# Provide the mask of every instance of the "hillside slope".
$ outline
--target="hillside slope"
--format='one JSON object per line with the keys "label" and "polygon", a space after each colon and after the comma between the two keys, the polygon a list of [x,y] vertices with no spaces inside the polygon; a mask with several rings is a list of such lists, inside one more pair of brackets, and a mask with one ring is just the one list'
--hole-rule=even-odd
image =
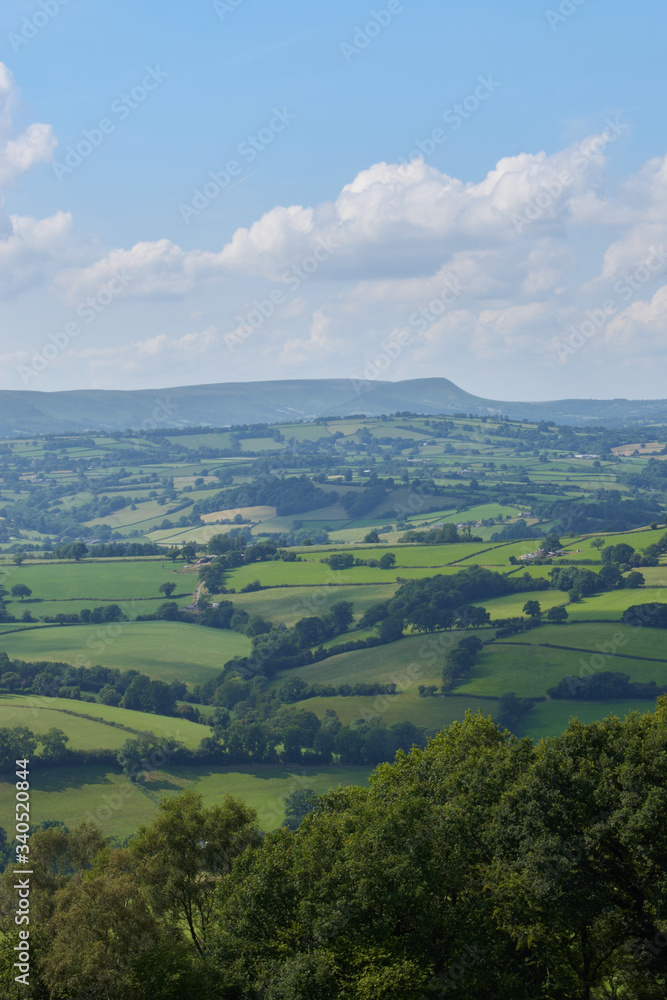
{"label": "hillside slope", "polygon": [[201,385],[149,390],[79,390],[60,392],[0,391],[0,435],[11,436],[26,434],[142,429],[149,431],[162,427],[215,426],[263,422],[278,422],[359,413],[373,416],[405,410],[422,414],[455,413],[503,414],[515,419],[548,419],[560,423],[608,425],[653,423],[667,420],[667,400],[569,400],[538,402],[518,402],[491,400],[471,395],[443,377],[392,382],[358,382],[348,379],[292,380]]}

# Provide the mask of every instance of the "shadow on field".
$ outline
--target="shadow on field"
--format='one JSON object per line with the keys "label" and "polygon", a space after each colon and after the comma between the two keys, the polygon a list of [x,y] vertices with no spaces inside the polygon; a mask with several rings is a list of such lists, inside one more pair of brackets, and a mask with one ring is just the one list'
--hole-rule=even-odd
{"label": "shadow on field", "polygon": [[193,768],[186,766],[174,766],[170,768],[170,773],[176,777],[186,781],[196,782],[206,777],[229,774],[240,774],[263,780],[290,780],[296,775],[306,777],[321,773],[325,770],[333,775],[338,775],[338,768],[304,768],[296,766],[274,765],[255,766],[231,764],[227,765],[215,765],[209,766],[203,765]]}
{"label": "shadow on field", "polygon": [[183,790],[183,781],[188,779],[177,781],[171,773],[161,771],[159,772],[150,772],[150,776],[138,784],[138,786],[152,792],[167,791],[179,791]]}
{"label": "shadow on field", "polygon": [[115,783],[111,780],[113,773],[107,768],[83,765],[75,768],[59,768],[34,770],[31,781],[32,789],[37,791],[54,792],[64,791],[73,787],[78,788],[87,785],[111,785]]}

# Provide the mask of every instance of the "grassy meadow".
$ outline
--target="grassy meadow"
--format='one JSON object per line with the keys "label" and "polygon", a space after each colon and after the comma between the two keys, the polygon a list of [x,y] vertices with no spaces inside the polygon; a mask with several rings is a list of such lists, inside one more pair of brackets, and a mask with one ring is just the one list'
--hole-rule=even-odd
{"label": "grassy meadow", "polygon": [[[332,767],[321,769],[292,769],[284,767],[192,768],[176,766],[150,772],[144,784],[133,784],[122,774],[104,767],[84,766],[74,768],[46,769],[31,776],[31,812],[34,823],[57,819],[71,828],[84,821],[98,825],[105,835],[124,839],[134,833],[139,825],[151,823],[162,797],[173,795],[187,788],[201,793],[205,804],[209,806],[228,794],[244,799],[257,812],[259,827],[267,832],[282,824],[285,813],[285,798],[301,788],[311,788],[318,794],[340,786],[367,785],[370,767]],[[11,781],[0,781],[0,826],[10,829],[15,806],[15,787]]]}
{"label": "grassy meadow", "polygon": [[108,625],[67,626],[44,629],[32,629],[0,636],[0,648],[13,658],[29,661],[51,660],[89,666],[98,664],[123,670],[134,669],[151,677],[165,681],[181,680],[190,685],[202,683],[221,670],[226,661],[234,657],[247,655],[251,647],[250,639],[236,632],[203,628],[178,622],[121,622]]}

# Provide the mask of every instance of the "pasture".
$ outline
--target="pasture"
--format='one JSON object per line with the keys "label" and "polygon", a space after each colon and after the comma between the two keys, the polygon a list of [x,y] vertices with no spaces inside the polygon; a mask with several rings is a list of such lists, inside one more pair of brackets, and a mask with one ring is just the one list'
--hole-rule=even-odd
{"label": "pasture", "polygon": [[524,644],[519,636],[515,642],[506,641],[486,647],[480,654],[468,677],[455,689],[457,693],[465,694],[501,696],[512,691],[520,697],[542,697],[565,676],[587,676],[597,671],[609,671],[627,674],[631,681],[645,682],[654,681],[659,684],[667,684],[667,662],[656,662],[624,656],[606,656],[595,649],[588,651],[547,647],[535,642]]}
{"label": "pasture", "polygon": [[[138,732],[149,731],[160,737],[174,738],[190,749],[196,749],[203,738],[210,735],[210,727],[179,718],[152,714],[95,703],[89,703],[76,700],[16,694],[2,694],[0,700],[0,726],[7,727],[23,725],[35,732],[44,732],[53,726],[64,729],[70,737],[72,749],[115,748],[117,735],[121,737],[119,746],[134,734],[104,723],[115,723]],[[92,726],[96,726],[99,742],[90,746],[81,745],[73,740],[83,740],[93,733]],[[84,715],[90,715],[103,722],[84,719]],[[49,725],[43,723],[42,715],[50,720]]]}
{"label": "pasture", "polygon": [[[294,770],[284,767],[237,767],[233,769],[210,767],[192,768],[176,766],[151,772],[144,783],[132,783],[124,775],[103,767],[85,766],[72,768],[45,769],[31,774],[31,814],[34,823],[56,818],[71,828],[82,822],[90,822],[100,827],[104,834],[122,839],[132,835],[140,825],[148,825],[154,818],[160,799],[188,788],[201,792],[207,807],[219,801],[226,793],[241,798],[257,811],[259,827],[268,832],[281,824],[284,818],[286,796],[302,788],[312,788],[318,794],[340,786],[368,784],[369,767],[338,767]],[[10,781],[0,781],[0,826],[10,831],[15,807],[15,786]]]}
{"label": "pasture", "polygon": [[407,637],[389,645],[378,646],[341,653],[320,662],[283,671],[270,684],[277,689],[286,678],[297,677],[309,684],[324,683],[335,685],[377,682],[381,684],[397,683],[397,690],[414,689],[415,693],[419,684],[440,684],[445,651],[455,646],[463,633],[452,632]]}
{"label": "pasture", "polygon": [[[342,585],[370,583],[375,584],[380,583],[395,584],[397,576],[403,575],[401,570],[395,568],[387,570],[371,567],[359,566],[339,571],[332,570],[328,564],[315,562],[289,563],[278,561],[268,561],[249,564],[229,571],[226,576],[226,586],[234,588],[238,591],[257,580],[265,587],[295,586],[312,585],[310,586]],[[432,576],[432,571],[427,568],[418,568],[405,573],[411,576]]]}
{"label": "pasture", "polygon": [[276,588],[253,593],[229,595],[235,607],[245,610],[249,615],[258,615],[273,622],[283,622],[290,628],[301,618],[311,616],[320,616],[326,614],[332,604],[342,601],[352,601],[354,613],[358,619],[372,604],[391,598],[399,585],[390,583],[386,584],[370,584],[359,586],[294,587],[286,588]]}
{"label": "pasture", "polygon": [[238,516],[246,520],[257,522],[265,521],[276,516],[276,508],[268,506],[251,506],[249,507],[238,507],[216,511],[202,516],[202,520],[207,524],[214,523],[223,519],[228,520],[232,520]]}
{"label": "pasture", "polygon": [[649,657],[667,662],[667,630],[644,627],[634,627],[617,623],[587,622],[561,625],[544,625],[539,628],[509,639],[499,639],[497,645],[503,645],[510,642],[517,641],[531,645],[550,643],[556,645],[599,652],[604,647],[609,651],[613,651],[637,657]]}
{"label": "pasture", "polygon": [[497,699],[474,696],[418,698],[416,684],[414,689],[395,696],[380,695],[371,697],[352,696],[346,697],[313,698],[296,703],[297,707],[312,711],[322,718],[327,709],[334,710],[346,726],[357,720],[369,720],[380,718],[389,726],[398,722],[409,721],[416,725],[437,731],[463,719],[467,710],[474,712],[480,711],[486,716],[494,716],[497,712]]}
{"label": "pasture", "polygon": [[594,702],[576,701],[546,701],[537,703],[524,718],[517,732],[518,736],[529,736],[536,740],[560,735],[567,727],[571,719],[575,718],[586,724],[612,715],[622,719],[633,711],[643,714],[654,710],[656,704],[652,701],[618,699],[620,700]]}
{"label": "pasture", "polygon": [[476,605],[483,607],[490,612],[492,620],[513,617],[521,617],[523,607],[529,599],[538,601],[544,614],[553,607],[567,604],[568,595],[556,590],[546,590],[535,592],[525,592],[472,602]]}
{"label": "pasture", "polygon": [[[591,543],[599,533],[608,546],[626,541],[640,552],[666,532],[647,525],[664,522],[665,490],[633,486],[628,477],[646,472],[649,453],[614,464],[564,455],[555,433],[527,423],[448,417],[444,434],[439,419],[401,416],[255,427],[122,438],[101,435],[82,444],[73,437],[9,442],[1,527],[6,528],[0,560],[5,587],[26,583],[33,596],[8,602],[9,615],[57,616],[117,602],[130,620],[126,623],[63,627],[0,624],[0,649],[21,660],[51,660],[136,670],[163,681],[182,680],[192,687],[216,675],[230,658],[249,654],[251,641],[242,634],[162,621],[136,622],[136,616],[152,614],[166,599],[159,589],[164,582],[177,585],[172,599],[182,609],[190,604],[200,569],[169,561],[166,548],[195,541],[201,556],[211,536],[233,529],[285,546],[278,533],[328,531],[329,543],[294,547],[302,562],[253,562],[229,572],[224,582],[235,607],[288,628],[304,617],[324,616],[334,602],[352,601],[356,623],[371,605],[393,597],[401,582],[483,566],[501,573],[547,578],[554,566],[512,565],[509,560],[538,550],[539,539],[491,543],[489,537],[520,517],[545,534],[570,502],[575,511],[598,500],[597,489],[615,490],[633,501],[636,514],[597,521],[645,526],[625,533],[594,531],[563,539],[567,559],[601,568],[601,551]],[[405,719],[435,731],[462,717],[467,708],[496,716],[499,697],[509,691],[538,698],[570,672],[609,670],[667,684],[665,631],[623,628],[618,620],[630,604],[667,600],[667,556],[661,566],[643,569],[646,588],[598,593],[569,605],[567,593],[553,590],[479,600],[495,619],[520,616],[527,600],[538,600],[543,610],[567,604],[568,622],[493,642],[491,629],[474,632],[486,645],[470,675],[448,696],[419,698],[419,684],[440,686],[447,651],[461,639],[461,633],[411,634],[396,643],[347,653],[276,675],[267,685],[274,691],[289,677],[330,684],[395,683],[397,696],[313,698],[296,704],[321,716],[332,708],[344,723],[376,716],[391,724]],[[160,797],[194,786],[212,803],[228,789],[257,806],[264,829],[281,822],[283,794],[305,784],[320,791],[333,784],[366,781],[367,769],[330,768],[302,774],[286,768],[163,768],[139,789],[108,768],[50,769],[44,766],[35,780],[36,818],[62,818],[70,825],[87,816],[122,838],[153,816]],[[0,694],[0,726],[26,725],[36,733],[62,727],[75,749],[117,749],[130,734],[107,722],[178,738],[194,749],[211,730],[185,721],[75,701]],[[154,540],[165,547],[165,558],[59,561],[42,557],[66,538]],[[536,738],[561,732],[571,714],[587,719],[651,705],[645,702],[541,702],[524,717],[521,732]],[[420,530],[483,519],[491,523],[471,529],[485,541],[432,546],[397,542],[408,526]],[[328,506],[312,509],[266,482],[255,455],[263,455],[279,478],[305,476],[330,495]],[[393,552],[397,563],[389,570],[364,566],[336,572],[321,561],[336,551],[371,561]],[[358,627],[325,643],[330,646],[372,634]],[[583,439],[571,451],[604,452],[577,429]],[[122,510],[92,517],[109,506],[104,498],[125,501]],[[340,500],[348,491],[359,503],[352,517]],[[384,529],[376,546],[362,541],[370,528]],[[639,431],[629,431],[623,453],[633,452]],[[0,793],[0,814],[9,802],[10,786]],[[251,525],[218,524],[239,515]],[[376,474],[378,493],[363,499]],[[257,579],[263,590],[240,593]],[[304,444],[290,462],[293,440]]]}
{"label": "pasture", "polygon": [[234,657],[247,655],[251,647],[250,639],[239,633],[174,622],[132,622],[109,625],[69,626],[30,630],[0,636],[0,647],[9,657],[29,661],[51,660],[89,666],[98,664],[123,670],[132,669],[169,683],[175,680],[183,681],[190,686],[204,682],[221,670],[226,661]]}
{"label": "pasture", "polygon": [[61,601],[75,599],[89,601],[96,600],[104,603],[126,601],[135,598],[160,598],[159,588],[162,583],[171,582],[176,583],[176,593],[193,592],[197,583],[194,575],[184,573],[182,563],[175,566],[168,560],[145,559],[141,560],[63,562],[47,561],[23,565],[12,573],[11,584],[20,583],[27,585],[32,591],[33,598]]}
{"label": "pasture", "polygon": [[[0,728],[27,727],[38,737],[54,727],[65,731],[69,739],[68,748],[72,750],[119,749],[131,734],[117,728],[88,719],[67,714],[63,710],[47,708],[37,708],[17,701],[7,702],[3,697],[0,701]],[[92,715],[96,714],[93,706],[88,705]]]}
{"label": "pasture", "polygon": [[[462,559],[466,560],[490,549],[490,546],[480,543],[457,543],[438,545],[426,545],[405,543],[401,544],[392,544],[384,541],[384,536],[381,536],[381,543],[374,545],[360,545],[354,547],[354,557],[361,559],[380,559],[387,551],[396,555],[396,568],[444,568],[455,567],[454,572],[466,567],[457,565]],[[349,554],[350,548],[318,550],[301,549],[300,553],[304,559],[310,562],[329,557],[335,553]]]}
{"label": "pasture", "polygon": [[[34,618],[54,617],[60,614],[78,614],[85,609],[92,610],[98,607],[105,607],[110,603],[117,603],[128,619],[134,619],[138,615],[148,615],[154,613],[165,600],[165,596],[161,594],[159,598],[123,599],[112,602],[108,601],[77,599],[51,600],[42,600],[31,598],[23,601],[17,600],[9,602],[8,607],[9,612],[19,619],[25,611],[29,611]],[[180,605],[189,604],[192,598],[192,592],[186,593],[180,593],[176,592],[170,600],[176,600]],[[0,625],[0,630],[4,630],[5,625]]]}
{"label": "pasture", "polygon": [[[625,610],[634,605],[653,602],[665,602],[667,596],[663,588],[656,588],[644,587],[640,589],[626,589],[606,592],[589,596],[567,607],[569,618],[573,622],[602,619],[619,620]],[[563,598],[567,599],[567,595],[563,594]]]}

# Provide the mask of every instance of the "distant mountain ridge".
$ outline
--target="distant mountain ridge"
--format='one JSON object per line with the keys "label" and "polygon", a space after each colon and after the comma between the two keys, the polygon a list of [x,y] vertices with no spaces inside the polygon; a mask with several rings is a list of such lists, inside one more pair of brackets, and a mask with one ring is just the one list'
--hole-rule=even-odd
{"label": "distant mountain ridge", "polygon": [[0,435],[7,437],[48,433],[111,432],[195,426],[223,426],[253,423],[274,423],[353,414],[376,416],[404,410],[429,415],[461,412],[485,415],[505,415],[513,419],[551,420],[561,424],[616,426],[667,422],[667,400],[610,400],[574,399],[539,402],[513,402],[485,399],[466,392],[445,377],[394,382],[341,379],[291,380],[229,383],[173,387],[156,390],[78,390],[58,392],[41,392],[29,390],[0,390]]}

